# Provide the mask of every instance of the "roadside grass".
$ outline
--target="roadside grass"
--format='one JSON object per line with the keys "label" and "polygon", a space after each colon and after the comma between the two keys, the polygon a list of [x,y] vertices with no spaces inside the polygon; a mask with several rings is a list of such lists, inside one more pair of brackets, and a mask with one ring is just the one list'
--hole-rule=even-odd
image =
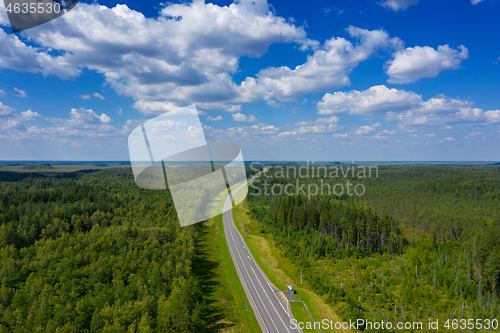
{"label": "roadside grass", "polygon": [[[294,316],[295,319],[300,323],[308,323],[310,322],[312,326],[313,325],[312,321],[309,316],[309,315],[306,310],[304,304],[301,302],[292,302],[291,305],[292,312]],[[315,332],[320,332],[320,330],[316,329],[309,329],[305,328],[306,326],[301,330],[305,333]],[[316,317],[315,320],[317,320]]]}
{"label": "roadside grass", "polygon": [[[204,223],[203,233],[202,237],[204,241],[202,248],[206,255],[208,260],[217,264],[217,268],[212,270],[213,279],[209,297],[209,313],[213,323],[212,327],[214,332],[233,333],[239,332],[246,333],[252,333],[261,331],[259,324],[251,307],[244,305],[249,303],[232,260],[224,233],[222,215],[218,215]],[[225,200],[226,194],[219,209],[219,213]]]}
{"label": "roadside grass", "polygon": [[[272,235],[265,233],[261,233],[261,228],[258,222],[251,219],[247,212],[246,201],[242,201],[237,207],[233,209],[233,214],[236,225],[257,262],[266,275],[276,287],[282,290],[287,290],[288,285],[292,285],[297,292],[296,299],[303,300],[307,305],[313,317],[316,321],[320,321],[324,319],[332,320],[335,322],[341,320],[322,298],[313,292],[311,287],[305,281],[301,284],[300,270],[288,259],[284,257],[283,253],[279,247],[273,245]],[[351,330],[328,330],[322,332],[341,332],[346,333]],[[308,321],[311,321],[310,317],[307,315]]]}

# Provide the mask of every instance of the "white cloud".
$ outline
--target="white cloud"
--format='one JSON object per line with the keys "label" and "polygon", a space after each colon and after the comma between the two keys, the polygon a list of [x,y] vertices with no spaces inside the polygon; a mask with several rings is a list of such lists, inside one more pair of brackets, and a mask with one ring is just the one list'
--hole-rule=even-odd
{"label": "white cloud", "polygon": [[108,124],[112,122],[111,118],[105,114],[103,112],[100,116],[96,114],[93,110],[87,110],[83,108],[78,108],[80,109],[72,109],[71,112],[71,118],[77,121],[78,122],[86,123],[87,122],[89,123],[100,122],[104,124]]}
{"label": "white cloud", "polygon": [[256,96],[261,96],[267,101],[273,99],[281,101],[290,101],[295,100],[305,94],[350,85],[349,74],[359,63],[366,60],[379,50],[384,49],[399,49],[404,45],[399,38],[390,38],[387,32],[380,30],[366,30],[351,26],[347,30],[350,36],[358,40],[357,44],[355,45],[343,38],[332,38],[326,41],[322,47],[314,52],[313,56],[308,56],[306,63],[298,66],[294,69],[284,66],[278,68],[272,67],[261,70],[255,78],[246,78],[241,85],[241,95],[250,101],[255,100]]}
{"label": "white cloud", "polygon": [[335,138],[344,138],[348,137],[348,134],[346,133],[334,133],[333,136]]}
{"label": "white cloud", "polygon": [[270,134],[277,133],[275,132],[279,131],[279,127],[277,127],[273,125],[269,125],[265,126],[261,126],[260,129],[262,131],[265,133]]}
{"label": "white cloud", "polygon": [[305,126],[319,124],[335,124],[339,122],[339,118],[336,116],[332,116],[328,118],[319,118],[315,120],[309,121],[301,121],[293,124],[293,125],[300,126]]}
{"label": "white cloud", "polygon": [[0,97],[2,97],[6,96],[6,95],[3,89],[0,89]]}
{"label": "white cloud", "polygon": [[123,115],[123,111],[121,107],[119,107],[118,114]]}
{"label": "white cloud", "polygon": [[102,100],[106,99],[100,94],[96,92],[93,94],[93,97],[97,98],[101,100]]}
{"label": "white cloud", "polygon": [[[442,95],[436,96],[424,102],[421,95],[398,89],[390,89],[383,85],[372,87],[364,91],[336,92],[332,94],[326,93],[317,106],[318,114],[340,115],[345,113],[372,116],[385,115],[386,120],[399,123],[400,128],[405,129],[415,127],[447,126],[458,123],[479,123],[485,125],[500,123],[500,110],[494,110],[484,111],[478,108],[473,108],[473,103],[465,100],[455,99]],[[450,126],[444,129],[452,129]]]}
{"label": "white cloud", "polygon": [[452,142],[453,141],[457,141],[453,138],[451,137],[448,137],[444,138],[444,141]]}
{"label": "white cloud", "polygon": [[19,128],[23,127],[22,126],[19,121],[8,119],[8,120],[0,122],[0,127],[1,125],[2,130],[9,130]]}
{"label": "white cloud", "polygon": [[446,125],[448,126],[444,126],[440,129],[447,130],[451,130],[454,128],[452,126]]}
{"label": "white cloud", "polygon": [[65,120],[67,119],[53,118],[50,121],[57,125],[62,125],[74,127],[89,127],[89,125],[96,125],[109,124],[113,121],[110,117],[103,113],[99,115],[90,109],[79,108],[79,109],[75,108],[71,109],[70,118],[72,119]]}
{"label": "white cloud", "polygon": [[448,124],[469,123],[477,123],[485,125],[496,124],[500,123],[500,110],[494,110],[484,111],[480,108],[464,107],[457,110],[450,110],[445,113],[437,113],[421,112],[421,110],[409,111],[399,114],[389,114],[386,120],[399,122],[401,128],[420,127],[424,127],[443,126]]}
{"label": "white cloud", "polygon": [[240,113],[231,114],[234,121],[241,122],[254,122],[258,120],[254,115],[245,116],[247,115]]}
{"label": "white cloud", "polygon": [[410,137],[414,137],[431,138],[436,137],[438,136],[434,133],[429,133],[420,135],[415,133],[414,133],[410,135]]}
{"label": "white cloud", "polygon": [[132,106],[136,109],[143,113],[148,114],[158,114],[173,111],[179,109],[179,106],[171,102],[167,102],[147,101],[146,101],[142,99],[133,104]]}
{"label": "white cloud", "polygon": [[278,134],[278,137],[287,137],[294,136],[298,133],[294,131],[289,131],[287,132],[282,132]]}
{"label": "white cloud", "polygon": [[47,49],[40,47],[35,47],[26,45],[19,39],[17,35],[12,34],[8,34],[0,28],[0,45],[3,45],[0,49],[0,68],[6,68],[18,71],[24,71],[32,73],[40,73],[44,75],[55,75],[65,79],[78,76],[80,72],[74,65],[69,63],[70,55],[66,53],[60,56],[53,56],[49,55]]}
{"label": "white cloud", "polygon": [[322,125],[302,126],[297,128],[293,131],[299,134],[309,134],[311,133],[316,134],[331,133],[341,131],[342,127],[336,124],[332,124],[328,125]]}
{"label": "white cloud", "polygon": [[22,90],[15,87],[14,88],[14,89],[17,93],[16,97],[17,95],[17,97],[26,98],[27,96],[26,92]]}
{"label": "white cloud", "polygon": [[376,131],[374,127],[372,126],[362,126],[356,129],[355,129],[353,133],[356,135],[367,135],[375,132]]}
{"label": "white cloud", "polygon": [[471,2],[474,6],[475,5],[483,1],[484,0],[471,0]]}
{"label": "white cloud", "polygon": [[317,103],[318,114],[339,115],[348,112],[349,114],[376,115],[384,114],[390,111],[402,111],[414,108],[420,104],[422,100],[421,96],[414,93],[392,88],[388,88],[384,85],[374,86],[364,91],[353,90],[349,92],[336,92],[332,94],[328,93],[323,96],[322,100]]}
{"label": "white cloud", "polygon": [[[404,46],[398,38],[390,38],[384,30],[370,31],[353,27],[347,29],[354,43],[342,38],[330,38],[320,48],[318,43],[308,39],[303,27],[297,27],[283,18],[275,15],[266,0],[243,0],[224,7],[198,1],[192,3],[170,4],[163,8],[159,18],[148,18],[124,5],[109,8],[95,4],[80,4],[65,16],[25,32],[33,43],[43,46],[35,49],[24,44],[14,37],[6,37],[10,43],[18,43],[17,47],[6,47],[13,50],[20,49],[29,56],[19,59],[12,59],[0,53],[0,67],[31,71],[57,75],[64,79],[77,76],[84,67],[103,74],[107,83],[119,93],[133,97],[139,110],[148,109],[147,102],[160,102],[178,107],[195,103],[202,109],[216,109],[234,112],[241,111],[241,103],[256,102],[262,98],[269,103],[293,100],[304,94],[349,85],[349,75],[353,68],[380,50],[400,49]],[[315,51],[305,63],[292,69],[287,67],[262,69],[256,77],[246,78],[241,85],[234,84],[231,74],[238,72],[239,60],[242,56],[258,57],[268,51],[269,46],[276,43],[297,43],[302,50],[312,47]],[[58,50],[61,55],[53,58],[48,49]],[[32,65],[23,67],[24,62]]]}
{"label": "white cloud", "polygon": [[0,118],[10,117],[12,114],[12,112],[14,109],[6,105],[4,105],[1,101],[0,104]]}
{"label": "white cloud", "polygon": [[[223,102],[226,109],[238,107],[240,94],[230,75],[238,70],[239,58],[243,56],[257,57],[267,52],[270,45],[277,43],[297,43],[303,50],[319,45],[314,41],[308,40],[303,27],[297,27],[281,17],[275,15],[266,0],[243,0],[223,7],[201,1],[178,4],[167,4],[157,18],[147,18],[141,13],[134,11],[123,5],[110,8],[96,4],[80,4],[65,16],[25,32],[32,41],[44,47],[37,49],[29,47],[14,37],[2,35],[0,39],[3,49],[12,50],[16,57],[0,52],[0,67],[23,70],[23,64],[32,64],[25,70],[57,75],[63,78],[78,76],[82,68],[86,68],[103,73],[107,83],[119,93],[132,97],[137,101],[155,102],[159,100],[182,106],[195,102],[202,107],[220,107],[215,102]],[[61,51],[62,56],[54,57],[47,52],[48,48]],[[19,60],[19,53],[27,55]],[[4,46],[4,41],[11,44]]]}
{"label": "white cloud", "polygon": [[390,77],[387,82],[401,84],[414,82],[422,78],[429,78],[436,77],[441,71],[458,68],[464,59],[469,58],[468,49],[461,45],[456,50],[451,48],[447,45],[442,45],[436,50],[428,46],[421,47],[417,46],[413,48],[407,48],[404,50],[395,51],[394,58],[386,63],[386,72]]}
{"label": "white cloud", "polygon": [[87,100],[91,99],[91,97],[93,97],[97,98],[101,100],[105,100],[105,98],[100,94],[96,92],[91,95],[89,94],[82,94],[78,96],[80,99]]}
{"label": "white cloud", "polygon": [[26,120],[32,120],[41,118],[41,115],[39,113],[35,112],[33,112],[30,108],[29,110],[22,112],[21,113],[22,118],[24,118]]}
{"label": "white cloud", "polygon": [[379,5],[394,10],[392,11],[406,10],[409,6],[414,5],[415,5],[420,1],[418,0],[385,0],[381,2],[380,1]]}
{"label": "white cloud", "polygon": [[223,117],[219,115],[220,116],[215,117],[209,116],[207,118],[208,121],[219,121],[223,120]]}

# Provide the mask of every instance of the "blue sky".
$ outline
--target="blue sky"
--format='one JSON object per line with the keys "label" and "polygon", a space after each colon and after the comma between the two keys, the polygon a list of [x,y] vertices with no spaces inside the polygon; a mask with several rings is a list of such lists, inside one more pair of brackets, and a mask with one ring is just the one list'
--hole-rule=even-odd
{"label": "blue sky", "polygon": [[192,104],[197,105],[207,141],[227,141],[240,144],[245,160],[465,161],[500,161],[500,46],[496,41],[500,26],[500,0],[470,0],[292,1],[243,1],[176,1],[166,4],[150,1],[102,1],[80,4],[61,18],[17,34],[12,34],[2,1],[0,10],[0,160],[128,160],[127,137],[133,129],[154,116]]}

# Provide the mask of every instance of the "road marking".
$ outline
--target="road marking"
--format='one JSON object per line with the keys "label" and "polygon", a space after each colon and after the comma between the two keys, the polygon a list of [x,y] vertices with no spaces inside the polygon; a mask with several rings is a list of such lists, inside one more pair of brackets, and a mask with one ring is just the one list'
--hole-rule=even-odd
{"label": "road marking", "polygon": [[[266,309],[266,307],[255,286],[246,267],[246,266],[243,265],[243,269],[244,268],[251,283],[258,297],[261,302],[263,308]],[[236,242],[231,231],[231,229],[228,229],[231,236],[232,244],[233,242],[232,247],[237,254],[240,259],[241,263],[243,263],[240,252],[239,251],[237,245],[236,247]],[[254,300],[254,303],[256,306],[258,312],[263,324],[267,331],[269,333],[269,329],[267,327],[261,314],[257,304],[256,304]],[[228,218],[227,220],[229,224],[230,222],[228,221],[232,221],[234,226],[234,222],[232,219],[232,211],[228,211],[227,214]],[[272,318],[268,312],[268,316],[276,330],[277,332],[278,330]],[[243,281],[247,287],[248,289],[248,285],[243,275]],[[252,296],[249,288],[248,291],[253,300],[253,296]],[[235,266],[239,265],[237,264],[239,263],[235,262]]]}
{"label": "road marking", "polygon": [[[264,292],[264,293],[268,299],[283,325],[287,331],[289,333],[291,333],[290,332],[287,326],[281,317],[279,313],[274,305],[266,292]],[[250,267],[262,288],[264,291],[264,288],[257,276],[257,275],[251,266]],[[286,313],[286,312],[282,304],[278,302]]]}
{"label": "road marking", "polygon": [[[227,230],[231,236],[232,245],[234,245],[230,247],[237,253],[241,263],[243,263],[240,252],[237,247],[235,239],[239,238],[244,245],[245,242],[235,225],[232,214],[232,208],[225,211],[227,219],[223,220],[226,231],[226,238],[230,244],[229,240]],[[271,304],[281,322],[288,333],[290,333],[290,331],[275,307],[269,296],[265,291],[263,286],[260,280],[252,267],[250,267],[254,274],[264,293]],[[258,313],[267,332],[270,332],[265,323],[258,307],[254,300],[247,283],[247,282],[242,274],[243,283],[244,282],[255,306],[256,306]],[[267,310],[261,297],[245,265],[242,265],[250,281],[254,288],[254,290],[261,302],[261,305]],[[259,271],[271,290],[274,295],[274,290],[260,267],[257,265]],[[289,313],[285,310],[275,293],[275,296],[285,313],[291,318]],[[267,316],[268,315],[274,327],[278,330],[268,310]],[[229,201],[231,197],[227,197],[225,205],[232,202]],[[244,184],[232,192],[236,193]],[[236,234],[232,233],[231,227],[233,227]],[[252,259],[248,256],[247,256],[250,260]],[[246,249],[243,245],[242,247]],[[235,263],[237,265],[236,260]]]}
{"label": "road marking", "polygon": [[[261,319],[263,325],[267,332],[268,333],[269,333],[269,329],[268,329],[266,324],[265,323],[261,313],[260,314],[260,310],[258,308],[257,304],[254,299],[248,287],[247,283],[244,278],[242,274],[241,276],[244,284],[245,284],[246,288],[247,291],[248,289],[248,294],[249,294],[251,299],[252,299],[253,304],[254,304],[258,314]],[[226,236],[226,238],[228,242],[228,247],[232,247],[230,245],[229,239]],[[226,228],[227,224],[227,223],[224,223],[224,217],[223,220],[223,227]],[[236,264],[238,263],[234,262],[235,267],[238,265]],[[271,318],[271,322],[272,321],[274,326],[276,327],[274,323]],[[232,214],[231,215],[227,214],[227,216],[231,216]],[[234,244],[234,240],[233,238],[233,242]],[[248,271],[247,274],[248,276]],[[227,222],[227,220],[225,221]],[[226,200],[227,202],[227,199]],[[229,233],[230,235],[230,232]],[[241,260],[241,257],[240,258]],[[246,268],[245,269],[246,271]],[[257,294],[258,296],[258,293]],[[262,300],[261,301],[262,303]]]}

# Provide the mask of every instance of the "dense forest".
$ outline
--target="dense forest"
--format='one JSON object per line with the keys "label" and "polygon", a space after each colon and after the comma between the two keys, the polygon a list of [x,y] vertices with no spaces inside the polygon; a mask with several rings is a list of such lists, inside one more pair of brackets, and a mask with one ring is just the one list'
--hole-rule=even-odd
{"label": "dense forest", "polygon": [[[344,320],[365,318],[374,321],[408,322],[440,319],[442,332],[447,320],[461,319],[499,320],[500,256],[500,166],[432,165],[379,166],[378,177],[366,178],[351,174],[336,178],[310,176],[299,180],[306,184],[353,182],[363,184],[366,190],[363,196],[347,195],[263,195],[263,181],[249,187],[248,206],[250,215],[260,223],[262,233],[271,233],[276,244],[303,274],[304,279],[329,303]],[[207,277],[200,271],[203,248],[199,246],[203,223],[181,228],[169,191],[144,190],[135,185],[130,168],[65,173],[26,173],[0,172],[0,332],[201,332],[214,330],[214,317],[209,312],[210,297],[206,293]],[[296,183],[297,177],[266,177],[268,184]],[[246,167],[249,177],[262,168]],[[461,330],[467,332],[479,331],[478,326]],[[432,331],[424,326],[422,331]]]}
{"label": "dense forest", "polygon": [[207,330],[210,324],[206,319],[206,299],[202,292],[200,277],[196,272],[198,225],[180,228],[169,191],[147,191],[136,186],[130,169],[115,169],[106,171],[52,175],[3,173],[0,185],[0,332],[199,332]]}
{"label": "dense forest", "polygon": [[[287,257],[295,263],[318,294],[323,295],[344,320],[362,318],[373,321],[410,322],[423,322],[423,331],[432,331],[425,326],[429,320],[440,320],[440,331],[448,331],[444,327],[447,321],[451,328],[452,320],[478,319],[484,322],[500,319],[500,304],[498,296],[500,281],[500,170],[498,166],[408,165],[380,167],[379,177],[370,178],[344,177],[329,179],[310,176],[299,180],[305,184],[324,182],[334,184],[349,181],[365,185],[366,193],[362,196],[336,195],[264,195],[264,182],[256,182],[250,189],[248,200],[251,217],[259,221],[263,232],[270,232]],[[272,177],[265,180],[269,184],[296,184],[297,177]],[[267,175],[276,175],[277,165],[271,167]],[[480,326],[468,327],[462,331],[477,331]],[[491,324],[489,330],[495,330]]]}

